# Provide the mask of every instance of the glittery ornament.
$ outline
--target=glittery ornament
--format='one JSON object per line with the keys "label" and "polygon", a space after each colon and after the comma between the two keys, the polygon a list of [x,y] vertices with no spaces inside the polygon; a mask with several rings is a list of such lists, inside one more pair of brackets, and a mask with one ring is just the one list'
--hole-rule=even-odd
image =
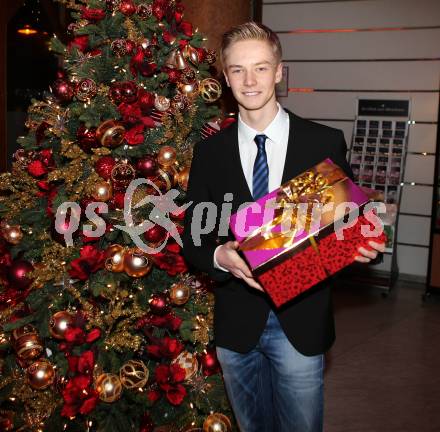
{"label": "glittery ornament", "polygon": [[142,3],[138,5],[137,9],[137,13],[140,18],[145,20],[152,16],[152,4]]}
{"label": "glittery ornament", "polygon": [[119,6],[119,11],[126,16],[130,16],[134,14],[136,11],[136,6],[132,0],[122,0]]}
{"label": "glittery ornament", "polygon": [[157,315],[164,315],[169,312],[169,304],[168,299],[166,295],[162,293],[156,293],[151,296],[149,300],[149,304],[151,312]]}
{"label": "glittery ornament", "polygon": [[121,4],[121,0],[106,0],[106,4],[107,10],[112,11],[114,11],[119,8],[120,4]]}
{"label": "glittery ornament", "polygon": [[135,82],[131,81],[126,81],[124,82],[115,82],[110,85],[109,92],[109,97],[114,104],[118,105],[123,102],[129,104],[133,103],[137,100],[138,96],[138,87]]}
{"label": "glittery ornament", "polygon": [[118,162],[113,168],[111,174],[111,178],[113,186],[117,191],[125,190],[128,186],[132,180],[134,180],[136,176],[136,172],[133,166],[127,162]]}
{"label": "glittery ornament", "polygon": [[116,160],[113,157],[109,156],[104,156],[102,157],[96,161],[94,166],[95,170],[99,176],[108,181],[111,177],[111,172],[113,168],[116,164]]}
{"label": "glittery ornament", "polygon": [[94,80],[93,80],[89,78],[84,78],[79,81],[76,86],[75,90],[75,94],[78,100],[85,102],[89,101],[91,99],[96,95],[97,91],[97,86]]}
{"label": "glittery ornament", "polygon": [[116,374],[105,373],[98,376],[95,382],[95,388],[97,391],[100,399],[104,402],[110,403],[114,402],[120,398],[122,390],[122,385],[120,379]]}
{"label": "glittery ornament", "polygon": [[126,39],[117,39],[111,42],[111,49],[113,54],[119,57],[122,57],[126,55],[128,50],[127,49],[127,43]]}
{"label": "glittery ornament", "polygon": [[187,351],[183,351],[172,363],[177,364],[185,371],[185,380],[190,380],[196,373],[198,369],[198,362],[196,357],[194,354]]}
{"label": "glittery ornament", "polygon": [[155,101],[154,105],[157,110],[162,112],[167,111],[170,107],[170,99],[167,98],[167,97],[159,95],[157,95],[155,99]]}
{"label": "glittery ornament", "polygon": [[84,125],[80,125],[77,131],[76,135],[78,144],[81,149],[86,152],[90,153],[92,148],[95,148],[101,146],[96,136],[96,128],[94,127],[88,128]]}
{"label": "glittery ornament", "polygon": [[52,84],[51,88],[52,92],[57,99],[61,102],[67,103],[71,101],[73,97],[74,93],[74,90],[72,86],[69,82],[64,79],[58,79]]}
{"label": "glittery ornament", "polygon": [[191,68],[188,67],[181,71],[181,79],[182,83],[187,84],[191,84],[195,82],[197,77],[196,72]]}
{"label": "glittery ornament", "polygon": [[101,202],[105,202],[112,198],[113,189],[112,191],[112,186],[109,182],[102,180],[104,181],[99,181],[94,184],[91,191],[91,194],[94,199]]}
{"label": "glittery ornament", "polygon": [[29,333],[21,336],[16,339],[13,344],[16,353],[18,358],[22,360],[27,361],[38,358],[43,352],[43,347],[41,339],[37,333]]}
{"label": "glittery ornament", "polygon": [[171,103],[171,108],[175,111],[183,111],[187,110],[190,104],[188,97],[182,94],[177,94],[172,98]]}
{"label": "glittery ornament", "polygon": [[222,88],[220,83],[216,80],[212,78],[206,78],[200,82],[199,87],[199,92],[201,96],[205,102],[210,103],[217,101],[221,96],[222,92]]}
{"label": "glittery ornament", "polygon": [[1,231],[5,240],[9,243],[15,245],[19,244],[23,237],[23,233],[19,225],[12,225],[14,226],[9,226]]}
{"label": "glittery ornament", "polygon": [[148,380],[149,376],[149,370],[143,362],[139,360],[128,360],[120,369],[119,374],[120,380],[123,386],[128,389],[141,388],[145,386]]}
{"label": "glittery ornament", "polygon": [[210,49],[208,49],[205,56],[205,61],[210,65],[214,64],[216,62],[217,58],[216,53],[214,50]]}

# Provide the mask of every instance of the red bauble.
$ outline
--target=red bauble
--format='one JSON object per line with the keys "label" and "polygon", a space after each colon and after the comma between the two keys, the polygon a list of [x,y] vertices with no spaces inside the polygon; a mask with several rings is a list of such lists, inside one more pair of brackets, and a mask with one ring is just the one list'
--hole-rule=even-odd
{"label": "red bauble", "polygon": [[138,173],[142,176],[146,178],[148,178],[155,177],[157,173],[157,170],[158,166],[155,157],[151,155],[147,155],[137,161],[135,167]]}
{"label": "red bauble", "polygon": [[67,81],[64,79],[57,79],[53,84],[51,88],[54,95],[60,102],[64,102],[67,103],[71,101],[73,97],[74,93],[74,89],[72,85]]}
{"label": "red bauble", "polygon": [[114,193],[109,203],[111,208],[120,210],[124,209],[124,203],[125,193],[121,192],[117,192],[115,193]]}
{"label": "red bauble", "polygon": [[13,261],[8,271],[8,278],[12,288],[23,290],[29,287],[32,281],[27,275],[27,273],[33,271],[34,269],[33,265],[28,261],[22,259],[18,259],[20,260]]}
{"label": "red bauble", "polygon": [[153,108],[154,106],[155,99],[155,95],[152,93],[148,92],[142,89],[139,93],[139,103],[142,111],[147,111]]}
{"label": "red bauble", "polygon": [[214,349],[208,349],[206,353],[202,354],[200,358],[201,367],[204,375],[209,376],[218,373],[220,369],[220,365],[218,361],[216,353]]}
{"label": "red bauble", "polygon": [[111,178],[111,174],[112,170],[116,164],[116,162],[114,158],[110,156],[103,156],[95,162],[95,170],[98,174],[101,177],[106,180],[108,180]]}
{"label": "red bauble", "polygon": [[134,81],[128,81],[126,82],[116,82],[111,85],[109,91],[109,96],[111,100],[114,104],[118,105],[123,102],[128,103],[128,104],[133,103],[137,100],[138,96],[138,88]]}
{"label": "red bauble", "polygon": [[151,312],[157,315],[164,315],[169,312],[170,306],[169,308],[169,303],[168,299],[166,295],[161,293],[156,293],[158,294],[154,294],[150,297],[149,304]]}
{"label": "red bauble", "polygon": [[45,138],[46,137],[45,132],[50,126],[46,121],[42,121],[35,131],[35,136],[37,144],[40,145]]}
{"label": "red bauble", "polygon": [[136,46],[136,43],[134,41],[127,39],[126,42],[126,46],[127,54],[131,55],[133,52]]}
{"label": "red bauble", "polygon": [[96,127],[87,128],[84,124],[78,128],[77,132],[77,136],[78,144],[84,152],[91,152],[91,148],[95,148],[100,146],[96,136]]}
{"label": "red bauble", "polygon": [[122,1],[119,7],[119,11],[126,16],[130,16],[134,14],[135,13],[137,9],[135,4],[134,4],[132,0],[122,0]]}
{"label": "red bauble", "polygon": [[147,242],[152,243],[154,244],[163,242],[165,239],[167,234],[167,230],[161,226],[157,225],[154,225],[153,227],[147,230],[144,234],[144,238],[145,238]]}
{"label": "red bauble", "polygon": [[165,14],[164,9],[158,4],[153,4],[152,10],[152,14],[155,16],[158,21],[161,21]]}

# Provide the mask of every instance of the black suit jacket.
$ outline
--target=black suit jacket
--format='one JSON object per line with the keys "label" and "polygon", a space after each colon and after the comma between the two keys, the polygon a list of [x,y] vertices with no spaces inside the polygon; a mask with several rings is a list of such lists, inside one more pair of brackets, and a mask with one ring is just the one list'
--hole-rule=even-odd
{"label": "black suit jacket", "polygon": [[[206,272],[218,283],[215,289],[214,329],[216,345],[242,353],[248,352],[255,347],[264,328],[271,307],[276,313],[286,335],[295,348],[305,355],[314,355],[325,352],[333,343],[335,336],[331,296],[328,280],[319,284],[277,310],[267,295],[249,287],[245,283],[226,272],[215,269],[213,265],[213,254],[218,245],[234,239],[231,232],[219,232],[219,220],[225,193],[233,192],[232,213],[244,202],[252,202],[253,199],[244,176],[239,155],[237,122],[217,134],[195,145],[189,180],[188,201],[194,201],[186,212],[183,240],[185,259],[199,270]],[[290,119],[290,130],[285,165],[282,178],[283,183],[329,157],[351,176],[351,170],[346,161],[346,144],[342,131],[306,120],[288,111]],[[216,216],[212,209],[204,215],[203,222],[216,226],[212,233],[201,236],[201,245],[194,244],[194,239],[191,235],[191,226],[193,211],[196,205],[203,202],[213,202],[218,210]]]}

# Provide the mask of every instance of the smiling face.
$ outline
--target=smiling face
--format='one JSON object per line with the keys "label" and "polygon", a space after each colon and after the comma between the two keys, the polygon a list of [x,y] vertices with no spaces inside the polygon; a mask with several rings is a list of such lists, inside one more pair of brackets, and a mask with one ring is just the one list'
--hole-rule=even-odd
{"label": "smiling face", "polygon": [[253,111],[268,112],[272,112],[277,109],[275,93],[275,85],[281,81],[282,77],[282,65],[276,57],[270,44],[266,41],[251,39],[236,42],[230,45],[224,53],[224,73],[228,86],[230,86],[233,94],[238,103],[241,114],[251,113]]}

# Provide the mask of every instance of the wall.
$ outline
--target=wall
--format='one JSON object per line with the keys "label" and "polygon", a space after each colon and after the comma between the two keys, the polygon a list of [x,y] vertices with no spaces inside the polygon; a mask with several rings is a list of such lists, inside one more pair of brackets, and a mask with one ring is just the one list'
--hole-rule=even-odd
{"label": "wall", "polygon": [[[262,22],[278,32],[284,51],[284,63],[289,66],[289,96],[280,99],[281,104],[299,115],[343,130],[349,146],[351,142],[357,97],[389,99],[412,98],[412,119],[416,122],[410,126],[409,143],[400,213],[397,254],[400,272],[421,279],[426,277],[428,260],[435,154],[439,100],[440,56],[440,0],[331,0],[285,1],[263,0]],[[390,256],[385,256],[385,262],[378,269],[389,269]]]}

